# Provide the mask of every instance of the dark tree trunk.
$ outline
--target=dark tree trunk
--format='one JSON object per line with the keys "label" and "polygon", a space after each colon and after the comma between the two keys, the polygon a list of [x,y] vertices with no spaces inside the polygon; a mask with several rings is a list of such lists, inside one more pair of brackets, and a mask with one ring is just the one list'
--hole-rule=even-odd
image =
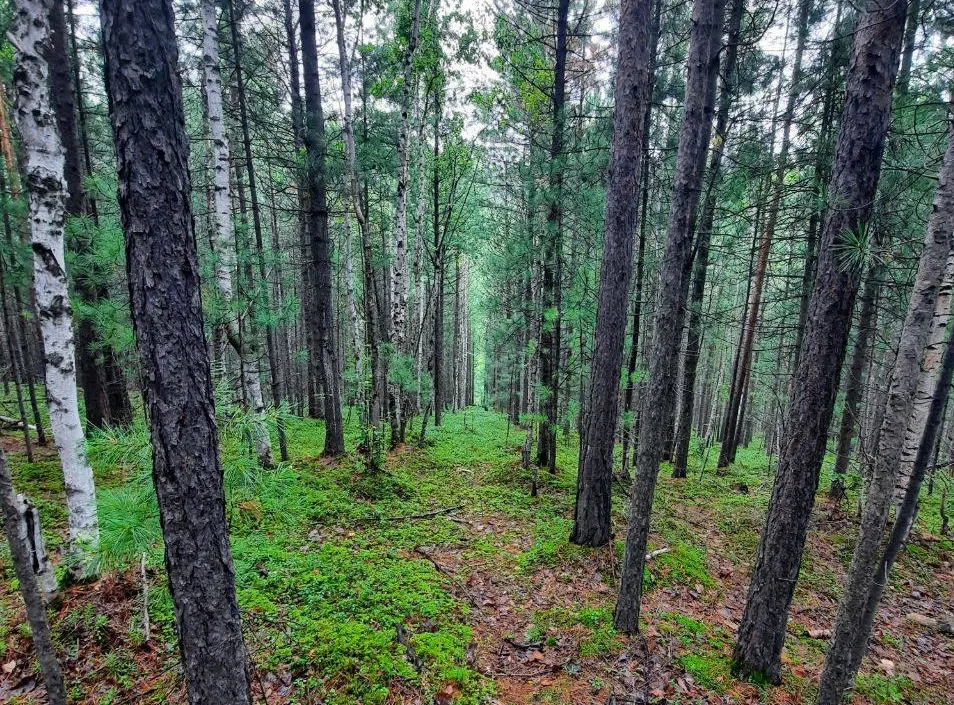
{"label": "dark tree trunk", "polygon": [[222,468],[220,463],[209,357],[200,301],[200,279],[193,226],[187,140],[172,5],[170,0],[103,0],[101,11],[112,125],[117,154],[120,210],[125,236],[132,319],[141,360],[153,447],[153,474],[165,544],[165,562],[174,606],[189,702],[193,705],[239,705],[252,703],[226,523]]}
{"label": "dark tree trunk", "polygon": [[[83,186],[84,172],[77,120],[78,115],[77,98],[80,87],[73,85],[72,59],[68,45],[69,34],[64,9],[64,0],[53,0],[50,9],[50,76],[51,94],[58,129],[64,149],[64,175],[68,192],[65,205],[67,218],[93,214]],[[101,345],[90,320],[84,317],[77,321],[77,362],[84,395],[87,425],[96,428],[112,425],[128,425],[131,421],[131,409],[122,373],[116,374],[121,369],[111,345]],[[84,277],[74,279],[75,290],[84,304],[92,304],[108,298],[108,292],[104,286],[98,285]],[[89,253],[89,243],[82,234],[70,244],[76,253]],[[97,355],[96,347],[102,348]]]}
{"label": "dark tree trunk", "polygon": [[22,523],[17,507],[18,503],[4,451],[0,447],[0,507],[4,520],[4,526],[15,574],[18,580],[20,592],[25,604],[28,622],[47,695],[49,705],[66,705],[67,697],[63,675],[55,653],[43,598],[34,572],[33,557],[26,539],[21,532]]}
{"label": "dark tree trunk", "polygon": [[651,83],[650,52],[650,13],[653,0],[625,0],[621,8],[618,64],[616,78],[613,137],[606,196],[605,231],[595,335],[595,343],[580,455],[573,531],[569,540],[579,545],[602,546],[609,541],[611,533],[611,491],[619,393],[619,373],[622,362],[633,257],[633,236],[636,230],[645,121]]}
{"label": "dark tree trunk", "polygon": [[844,495],[845,487],[844,483],[851,455],[852,442],[856,434],[864,388],[864,374],[875,332],[877,317],[877,303],[880,286],[881,268],[881,259],[876,256],[869,265],[864,285],[862,289],[857,331],[848,371],[843,409],[840,423],[836,449],[836,459],[831,491],[832,498],[841,499]]}
{"label": "dark tree trunk", "polygon": [[318,69],[315,27],[314,0],[299,0],[299,10],[304,76],[305,114],[305,131],[304,136],[308,175],[311,252],[314,263],[316,308],[317,359],[311,362],[316,367],[318,383],[324,395],[325,427],[325,440],[324,455],[336,456],[344,453],[343,425],[341,405],[339,368],[334,340],[335,320],[332,296],[331,245],[328,227],[328,212],[325,179],[326,175],[325,134]]}
{"label": "dark tree trunk", "polygon": [[702,309],[708,268],[709,254],[718,192],[721,179],[721,166],[727,138],[730,112],[735,86],[735,76],[742,18],[745,10],[745,0],[733,0],[727,28],[727,40],[722,60],[720,94],[715,127],[715,138],[711,152],[707,187],[698,229],[692,288],[689,303],[689,318],[683,374],[682,398],[676,432],[676,443],[673,467],[673,477],[685,478],[687,474],[693,410],[695,403],[695,387],[702,340]]}
{"label": "dark tree trunk", "polygon": [[856,30],[828,203],[838,205],[828,210],[822,232],[818,268],[799,363],[792,386],[772,498],[757,555],[734,656],[737,671],[746,675],[760,675],[773,683],[781,682],[780,658],[786,630],[788,611],[797,579],[844,357],[854,302],[860,279],[859,267],[844,266],[842,251],[850,234],[867,226],[879,179],[883,150],[889,121],[893,84],[897,74],[906,4],[892,0],[871,0]]}
{"label": "dark tree trunk", "polygon": [[550,172],[547,197],[548,203],[546,230],[543,249],[540,369],[540,383],[542,388],[544,421],[540,424],[537,463],[556,473],[556,446],[559,388],[559,360],[561,344],[560,276],[562,253],[563,208],[562,197],[563,187],[565,127],[565,103],[569,0],[559,0],[557,9],[555,69],[552,96],[552,131],[550,151]]}
{"label": "dark tree trunk", "polygon": [[649,358],[650,372],[643,402],[634,480],[619,594],[614,615],[614,624],[621,632],[634,633],[638,628],[645,551],[648,538],[652,500],[662,455],[664,435],[674,422],[677,370],[672,361],[681,340],[692,254],[692,238],[712,124],[725,4],[724,0],[696,0],[693,9],[684,115],[681,129],[666,248],[659,274],[660,294]]}

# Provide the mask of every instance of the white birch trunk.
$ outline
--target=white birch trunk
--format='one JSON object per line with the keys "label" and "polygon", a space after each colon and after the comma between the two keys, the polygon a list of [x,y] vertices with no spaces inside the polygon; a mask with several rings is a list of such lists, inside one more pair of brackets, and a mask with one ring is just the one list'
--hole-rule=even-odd
{"label": "white birch trunk", "polygon": [[214,179],[213,200],[215,233],[213,239],[216,251],[215,280],[220,298],[228,311],[220,324],[241,362],[242,380],[248,396],[247,403],[255,418],[253,434],[257,457],[261,466],[267,468],[273,465],[271,442],[265,416],[265,407],[258,359],[253,347],[241,342],[237,325],[230,312],[234,296],[232,276],[235,261],[229,174],[230,158],[229,144],[225,132],[218,44],[218,19],[214,0],[203,0],[202,7],[203,33],[203,70],[206,104],[212,148]]}
{"label": "white birch trunk", "polygon": [[414,0],[412,22],[409,40],[403,59],[401,95],[401,116],[398,130],[397,151],[398,166],[396,200],[395,255],[391,281],[391,310],[390,333],[391,341],[398,352],[404,352],[407,332],[407,313],[410,281],[408,253],[408,221],[407,217],[410,153],[410,115],[414,96],[412,63],[419,35],[421,0]]}
{"label": "white birch trunk", "polygon": [[913,471],[914,461],[923,436],[931,403],[937,387],[945,341],[947,340],[947,326],[951,315],[952,295],[952,285],[954,285],[954,251],[949,256],[934,311],[929,340],[921,361],[921,373],[905,435],[895,492],[895,503],[899,506],[903,499]]}
{"label": "white birch trunk", "polygon": [[45,601],[49,602],[57,593],[57,584],[53,567],[49,560],[40,526],[39,514],[35,506],[25,494],[17,494],[14,499],[14,505],[19,520],[17,528],[21,538],[29,551],[32,566],[38,587]]}
{"label": "white birch trunk", "polygon": [[[72,314],[65,267],[64,248],[65,197],[64,154],[52,109],[48,84],[49,68],[43,53],[49,42],[48,20],[51,0],[16,0],[16,21],[8,36],[17,53],[13,76],[16,95],[14,114],[21,136],[26,157],[25,173],[29,199],[29,215],[34,263],[35,298],[44,351],[46,391],[51,426],[64,473],[70,541],[74,552],[98,543],[99,533],[94,478],[85,453],[85,437],[78,410]],[[86,568],[76,559],[70,569],[76,575],[82,574]]]}
{"label": "white birch trunk", "polygon": [[345,208],[343,220],[344,262],[349,316],[351,320],[352,343],[355,359],[356,378],[358,382],[359,396],[363,394],[363,330],[356,293],[353,259],[351,224],[349,209]]}

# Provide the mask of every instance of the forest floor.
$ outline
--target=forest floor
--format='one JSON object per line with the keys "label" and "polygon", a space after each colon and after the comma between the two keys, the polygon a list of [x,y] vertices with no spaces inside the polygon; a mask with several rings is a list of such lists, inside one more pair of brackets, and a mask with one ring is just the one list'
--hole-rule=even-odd
{"label": "forest floor", "polygon": [[[820,492],[787,632],[783,684],[775,689],[738,681],[729,674],[729,658],[771,485],[769,460],[759,448],[744,449],[726,475],[692,467],[689,480],[673,480],[664,467],[657,492],[650,549],[669,549],[649,560],[641,637],[625,638],[611,628],[627,501],[621,486],[614,496],[615,549],[585,550],[569,544],[577,449],[575,439],[560,439],[558,475],[543,474],[540,497],[529,497],[531,474],[518,466],[523,433],[501,416],[474,409],[448,416],[423,449],[402,446],[388,458],[383,471],[369,472],[355,454],[331,464],[317,457],[323,435],[319,422],[289,420],[291,462],[269,472],[258,470],[226,422],[223,449],[237,587],[254,674],[253,692],[258,703],[370,704],[783,703],[811,703],[857,527],[850,505],[832,506]],[[157,513],[148,478],[148,432],[140,425],[125,433],[92,437],[89,451],[99,480],[103,580],[69,589],[51,614],[54,633],[75,704],[184,703],[170,598],[164,586]],[[852,703],[954,703],[954,638],[922,623],[950,619],[954,606],[954,543],[938,536],[937,495],[927,500],[916,531],[894,572]],[[0,703],[44,703],[8,553],[0,564]],[[62,546],[65,524],[63,491],[56,458],[46,449],[33,465],[25,462],[19,439],[8,434],[0,438],[11,457],[15,483],[36,501],[54,554]],[[141,562],[147,564],[150,639],[143,634]],[[349,449],[357,443],[357,428],[350,428]]]}

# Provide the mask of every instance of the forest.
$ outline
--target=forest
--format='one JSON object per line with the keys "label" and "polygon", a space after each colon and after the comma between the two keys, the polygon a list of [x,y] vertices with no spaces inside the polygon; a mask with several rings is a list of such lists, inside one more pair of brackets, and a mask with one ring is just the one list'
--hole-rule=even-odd
{"label": "forest", "polygon": [[0,518],[0,702],[12,705],[375,705],[954,704],[954,402],[954,5],[940,0],[2,0],[0,19]]}

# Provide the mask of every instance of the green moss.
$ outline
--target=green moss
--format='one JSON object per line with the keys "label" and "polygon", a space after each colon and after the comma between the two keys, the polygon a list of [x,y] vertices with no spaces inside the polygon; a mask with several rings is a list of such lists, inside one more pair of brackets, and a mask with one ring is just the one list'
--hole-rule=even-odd
{"label": "green moss", "polygon": [[698,684],[717,693],[724,693],[732,681],[730,660],[722,656],[694,654],[685,654],[678,659],[680,663],[687,673],[691,675]]}
{"label": "green moss", "polygon": [[889,676],[878,674],[862,674],[857,677],[854,690],[875,704],[881,704],[909,702],[915,691],[914,683],[908,677],[899,675],[895,676]]}

